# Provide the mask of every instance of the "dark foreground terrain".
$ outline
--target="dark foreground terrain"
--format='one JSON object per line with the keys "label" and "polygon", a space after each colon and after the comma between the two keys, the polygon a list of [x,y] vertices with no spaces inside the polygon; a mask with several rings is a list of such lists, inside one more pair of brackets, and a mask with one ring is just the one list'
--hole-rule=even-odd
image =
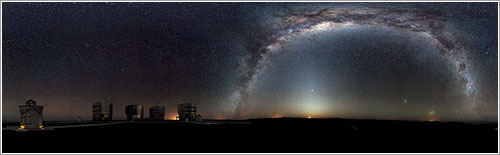
{"label": "dark foreground terrain", "polygon": [[[242,121],[205,121],[201,123],[186,123],[174,121],[145,121],[127,122],[107,125],[64,128],[57,128],[53,130],[19,132],[12,130],[3,130],[3,153],[28,153],[32,152],[51,153],[188,153],[221,153],[225,152],[244,153],[393,153],[498,153],[498,137],[497,124],[484,124],[480,125],[457,123],[398,121],[367,120],[283,118],[281,119],[257,119]],[[64,123],[54,124],[46,123],[47,129],[52,125],[64,126]],[[65,125],[76,125],[73,123]]]}

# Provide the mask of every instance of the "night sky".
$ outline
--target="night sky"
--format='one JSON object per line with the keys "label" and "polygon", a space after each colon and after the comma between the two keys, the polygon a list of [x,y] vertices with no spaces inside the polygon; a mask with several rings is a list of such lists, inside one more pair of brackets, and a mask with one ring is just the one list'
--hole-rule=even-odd
{"label": "night sky", "polygon": [[2,116],[3,121],[17,121],[19,116],[17,107],[32,98],[44,107],[44,120],[74,120],[78,115],[85,119],[92,119],[92,103],[98,101],[114,102],[114,119],[125,119],[125,104],[144,104],[147,117],[149,107],[158,104],[166,107],[166,119],[175,118],[177,104],[188,102],[197,104],[199,113],[205,118],[221,118],[238,119],[265,117],[323,117],[435,121],[497,122],[498,108],[498,76],[497,3],[69,3],[2,3]]}

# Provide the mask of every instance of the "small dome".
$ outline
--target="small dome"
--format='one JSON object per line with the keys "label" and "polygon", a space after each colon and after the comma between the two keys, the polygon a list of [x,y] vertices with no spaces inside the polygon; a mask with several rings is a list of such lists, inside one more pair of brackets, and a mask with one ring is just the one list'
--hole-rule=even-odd
{"label": "small dome", "polygon": [[30,98],[27,102],[26,100],[26,105],[36,105],[36,101],[35,101],[31,99]]}

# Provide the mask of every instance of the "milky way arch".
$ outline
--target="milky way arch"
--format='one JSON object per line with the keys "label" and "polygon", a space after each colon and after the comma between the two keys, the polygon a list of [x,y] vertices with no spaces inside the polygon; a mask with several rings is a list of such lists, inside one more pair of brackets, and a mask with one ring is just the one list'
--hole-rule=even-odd
{"label": "milky way arch", "polygon": [[454,34],[445,24],[445,18],[441,13],[435,12],[422,12],[410,10],[370,9],[337,9],[328,8],[314,11],[300,12],[289,12],[278,17],[276,26],[278,30],[264,42],[257,55],[248,55],[243,66],[243,71],[239,78],[239,82],[231,100],[231,111],[235,112],[235,117],[239,117],[241,112],[241,108],[246,102],[249,96],[249,88],[263,71],[269,63],[271,54],[283,44],[298,35],[305,34],[311,34],[346,26],[361,26],[366,25],[387,27],[389,28],[412,32],[432,42],[441,52],[442,56],[453,63],[463,88],[463,92],[467,97],[470,108],[475,108],[476,92],[474,81],[471,75],[470,60],[467,55],[467,51]]}

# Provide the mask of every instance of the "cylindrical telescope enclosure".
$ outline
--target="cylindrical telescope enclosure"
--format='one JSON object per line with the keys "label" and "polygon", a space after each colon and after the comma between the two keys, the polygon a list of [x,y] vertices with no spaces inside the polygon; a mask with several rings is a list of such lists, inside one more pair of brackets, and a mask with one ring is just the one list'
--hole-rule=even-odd
{"label": "cylindrical telescope enclosure", "polygon": [[96,121],[105,121],[112,120],[113,106],[113,104],[112,103],[102,102],[97,102],[93,103],[93,120]]}
{"label": "cylindrical telescope enclosure", "polygon": [[149,109],[149,118],[152,120],[164,120],[165,112],[165,107],[161,106],[157,106],[159,105],[155,106],[154,106]]}
{"label": "cylindrical telescope enclosure", "polygon": [[25,105],[20,105],[19,107],[20,117],[19,128],[20,130],[25,129],[43,129],[43,121],[42,112],[44,107],[42,106],[37,106],[35,101],[31,99],[27,101]]}
{"label": "cylindrical telescope enclosure", "polygon": [[133,105],[128,105],[126,106],[126,110],[127,120],[139,120],[143,118],[143,105],[139,104],[135,104]]}

